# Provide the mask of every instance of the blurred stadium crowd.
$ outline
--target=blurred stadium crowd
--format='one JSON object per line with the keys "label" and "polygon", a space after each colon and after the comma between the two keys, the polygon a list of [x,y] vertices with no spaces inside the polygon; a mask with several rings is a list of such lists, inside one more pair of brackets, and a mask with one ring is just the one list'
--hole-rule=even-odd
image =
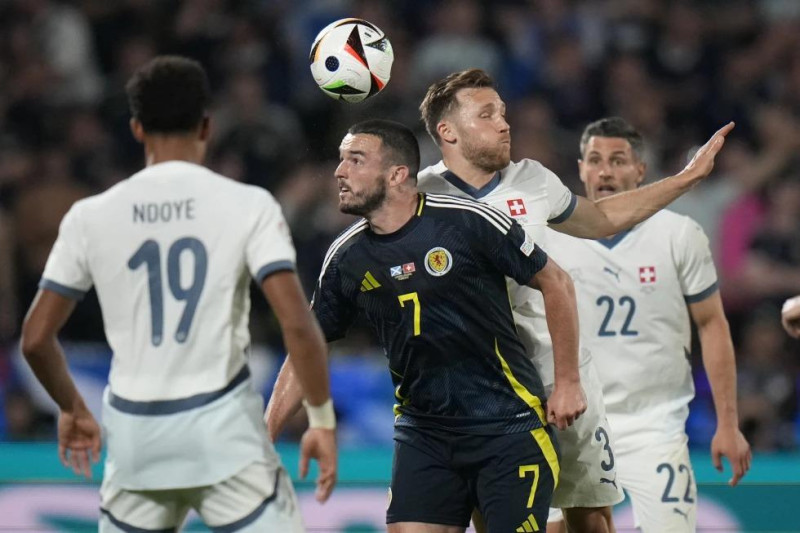
{"label": "blurred stadium crowd", "polygon": [[[493,75],[506,102],[513,135],[513,158],[533,157],[554,171],[577,193],[583,193],[577,178],[578,138],[585,123],[610,114],[624,116],[645,134],[650,179],[677,172],[693,149],[728,119],[737,122],[711,177],[671,207],[697,219],[711,238],[737,351],[741,423],[755,451],[797,449],[799,438],[800,345],[779,329],[779,304],[800,291],[800,2],[792,0],[402,0],[7,0],[0,2],[0,386],[3,408],[0,418],[0,439],[23,440],[53,438],[53,417],[35,407],[11,364],[22,319],[32,298],[62,217],[75,200],[100,191],[140,169],[143,163],[141,149],[129,135],[124,83],[136,68],[157,53],[180,53],[200,60],[210,72],[215,98],[211,167],[232,178],[265,187],[277,196],[293,229],[301,276],[310,294],[327,245],[352,219],[337,212],[333,176],[340,137],[353,121],[373,116],[395,119],[415,128],[423,145],[424,164],[437,160],[436,148],[424,133],[417,107],[430,81],[465,67],[481,67]],[[324,97],[308,72],[308,47],[317,31],[331,21],[346,16],[362,17],[382,27],[393,44],[396,57],[391,81],[385,91],[362,105],[344,105]],[[693,446],[706,446],[713,431],[713,408],[704,374],[696,370],[697,395],[688,427]],[[66,341],[91,343],[104,341],[96,299],[79,307],[63,333]],[[361,362],[384,358],[365,331],[332,351],[356,376]],[[268,348],[263,353],[281,354],[280,338],[262,298],[254,298],[252,329],[255,343]],[[372,393],[391,401],[391,389]]]}

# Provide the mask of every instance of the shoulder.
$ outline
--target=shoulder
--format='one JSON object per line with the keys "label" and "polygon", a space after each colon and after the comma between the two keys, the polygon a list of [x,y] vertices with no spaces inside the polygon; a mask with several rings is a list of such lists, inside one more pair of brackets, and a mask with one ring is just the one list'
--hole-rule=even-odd
{"label": "shoulder", "polygon": [[651,231],[658,231],[661,233],[679,236],[688,232],[697,232],[704,233],[700,225],[692,218],[686,215],[679,214],[673,211],[666,209],[662,209],[651,217],[644,225]]}
{"label": "shoulder", "polygon": [[427,167],[419,171],[417,175],[417,185],[420,190],[430,190],[435,189],[437,185],[444,184],[445,180],[442,175],[447,169],[443,162],[439,161],[438,163]]}
{"label": "shoulder", "polygon": [[489,205],[473,199],[448,195],[427,193],[425,197],[425,211],[428,215],[451,221],[455,224],[490,224],[505,234],[511,227],[514,221],[508,215]]}
{"label": "shoulder", "polygon": [[553,172],[548,169],[538,161],[530,159],[523,159],[516,162],[512,162],[504,169],[501,172],[504,178],[510,181],[529,182],[529,181],[538,182],[542,182],[551,176],[557,178]]}
{"label": "shoulder", "polygon": [[362,218],[352,224],[348,227],[336,237],[327,250],[323,263],[322,271],[324,272],[335,257],[340,257],[355,244],[359,242],[364,237],[365,233],[369,226],[367,220]]}

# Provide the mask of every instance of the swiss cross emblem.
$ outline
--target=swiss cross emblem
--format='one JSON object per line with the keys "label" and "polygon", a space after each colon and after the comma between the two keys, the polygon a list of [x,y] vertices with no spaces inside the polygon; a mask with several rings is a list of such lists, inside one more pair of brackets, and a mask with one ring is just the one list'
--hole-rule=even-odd
{"label": "swiss cross emblem", "polygon": [[656,283],[656,271],[654,266],[645,266],[643,267],[639,267],[639,275],[640,283],[645,284]]}
{"label": "swiss cross emblem", "polygon": [[526,215],[527,213],[523,200],[518,198],[519,199],[511,199],[507,200],[508,208],[511,216],[519,216]]}

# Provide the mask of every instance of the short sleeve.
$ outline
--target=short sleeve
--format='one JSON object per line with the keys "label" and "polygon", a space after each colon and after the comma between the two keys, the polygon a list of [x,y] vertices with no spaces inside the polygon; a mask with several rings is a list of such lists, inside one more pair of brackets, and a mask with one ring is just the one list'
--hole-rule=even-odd
{"label": "short sleeve", "polygon": [[254,279],[260,284],[267,276],[278,271],[287,270],[295,270],[296,253],[292,241],[290,231],[279,204],[267,191],[260,191],[264,194],[257,203],[257,210],[255,223],[246,248],[246,259],[249,270]]}
{"label": "short sleeve", "polygon": [[544,267],[547,261],[547,255],[535,243],[531,235],[524,230],[516,221],[495,208],[480,203],[475,211],[464,211],[468,221],[466,226],[476,233],[468,238],[486,252],[487,258],[499,270],[506,276],[511,278],[521,285],[527,285],[536,273]]}
{"label": "short sleeve", "polygon": [[544,168],[547,186],[547,197],[550,208],[548,219],[548,224],[558,224],[564,222],[570,217],[576,206],[577,202],[577,198],[563,183],[557,175],[548,169]]}
{"label": "short sleeve", "polygon": [[354,320],[357,310],[355,304],[344,295],[341,286],[341,277],[339,267],[339,256],[335,252],[330,259],[324,265],[312,298],[311,307],[315,313],[326,340],[330,342],[343,338]]}
{"label": "short sleeve", "polygon": [[86,236],[81,225],[79,203],[70,209],[61,222],[57,239],[49,255],[39,287],[50,290],[70,299],[79,300],[90,290],[93,284],[91,273],[88,266],[86,240]]}
{"label": "short sleeve", "polygon": [[705,299],[717,290],[717,276],[709,244],[709,240],[700,226],[693,220],[684,216],[684,221],[680,232],[677,231],[675,244],[678,272],[682,292],[687,303],[696,303]]}

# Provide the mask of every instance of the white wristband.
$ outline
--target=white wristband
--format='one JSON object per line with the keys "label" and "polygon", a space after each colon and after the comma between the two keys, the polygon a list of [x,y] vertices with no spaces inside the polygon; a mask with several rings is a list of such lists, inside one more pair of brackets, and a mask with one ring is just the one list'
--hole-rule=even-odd
{"label": "white wristband", "polygon": [[310,428],[335,429],[336,425],[336,418],[331,397],[330,398],[325,402],[318,406],[312,406],[305,400],[302,402],[306,410]]}

